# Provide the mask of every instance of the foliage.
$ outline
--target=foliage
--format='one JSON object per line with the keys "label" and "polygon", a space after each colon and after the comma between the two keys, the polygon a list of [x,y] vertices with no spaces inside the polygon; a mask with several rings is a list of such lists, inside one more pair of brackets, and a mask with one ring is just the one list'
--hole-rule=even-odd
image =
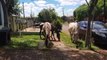
{"label": "foliage", "polygon": [[52,23],[52,28],[54,32],[58,33],[59,32],[60,33],[62,29],[62,22],[61,18],[57,18],[57,20],[52,21],[51,25]]}
{"label": "foliage", "polygon": [[60,29],[61,27],[62,29],[62,25],[63,19],[62,21],[61,17],[58,17],[56,11],[55,13],[55,9],[50,8],[48,9],[44,9],[39,13],[38,18],[41,22],[49,22],[53,24],[57,29],[56,30]]}
{"label": "foliage", "polygon": [[40,20],[42,22],[51,22],[55,20],[57,20],[57,14],[54,9],[50,9],[52,8],[48,9],[44,9],[40,12],[38,16],[38,20]]}
{"label": "foliage", "polygon": [[87,6],[88,7],[86,4],[85,4],[84,4],[80,6],[74,11],[74,15],[75,19],[81,21],[79,20],[84,20],[85,16],[86,18],[88,13],[87,14],[88,10]]}
{"label": "foliage", "polygon": [[[104,0],[99,0],[97,4],[97,14],[95,15],[100,15],[104,14]],[[107,1],[105,0],[105,7],[106,9],[107,7]],[[105,11],[106,16],[107,14],[107,9]]]}
{"label": "foliage", "polygon": [[[78,21],[82,20],[86,17],[87,17],[88,12],[87,14],[88,10],[88,5],[84,4],[80,6],[76,9],[75,8],[74,15],[75,19],[79,20]],[[95,13],[96,18],[98,16],[104,15],[104,1],[102,0],[98,0],[98,2],[96,6],[95,5],[96,8],[93,13]],[[107,16],[107,9],[105,9],[105,13]],[[105,1],[106,5],[105,7],[107,8],[107,1],[106,2]],[[91,4],[91,1],[88,3]]]}
{"label": "foliage", "polygon": [[8,15],[16,14],[15,15],[19,13],[20,12],[21,12],[19,5],[18,0],[6,0],[6,4],[8,12]]}

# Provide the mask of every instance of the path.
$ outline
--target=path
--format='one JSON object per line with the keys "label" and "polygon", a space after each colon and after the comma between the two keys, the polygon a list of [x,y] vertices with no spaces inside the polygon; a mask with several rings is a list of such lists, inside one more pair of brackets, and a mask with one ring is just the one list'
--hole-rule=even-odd
{"label": "path", "polygon": [[31,27],[27,28],[21,31],[26,32],[39,32],[41,30],[38,28]]}
{"label": "path", "polygon": [[62,31],[66,33],[67,34],[69,34],[68,29],[68,23],[67,22],[63,24]]}

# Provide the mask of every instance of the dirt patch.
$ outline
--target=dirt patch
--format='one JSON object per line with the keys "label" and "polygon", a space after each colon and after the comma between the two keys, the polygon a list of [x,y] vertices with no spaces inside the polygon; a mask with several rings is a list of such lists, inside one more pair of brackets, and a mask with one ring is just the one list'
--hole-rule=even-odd
{"label": "dirt patch", "polygon": [[62,26],[62,32],[66,32],[64,33],[69,34],[68,27],[69,29],[68,24],[69,23],[64,23]]}
{"label": "dirt patch", "polygon": [[107,60],[107,56],[90,50],[80,50],[66,46],[61,42],[52,42],[54,43],[54,47],[51,49],[45,49],[39,50],[35,48],[36,49],[1,49],[0,52],[0,60]]}
{"label": "dirt patch", "polygon": [[39,28],[31,27],[28,28],[24,29],[23,28],[22,32],[39,32],[41,30]]}

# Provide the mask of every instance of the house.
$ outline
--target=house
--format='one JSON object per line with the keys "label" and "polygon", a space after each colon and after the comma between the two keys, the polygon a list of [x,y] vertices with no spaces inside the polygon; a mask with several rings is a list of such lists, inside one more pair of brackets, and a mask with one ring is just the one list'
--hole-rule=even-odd
{"label": "house", "polygon": [[22,27],[23,26],[22,19],[19,19],[21,18],[17,15],[13,15],[9,16],[9,28],[10,28],[12,32],[16,32],[23,29],[20,28],[20,25]]}
{"label": "house", "polygon": [[74,17],[72,16],[63,16],[61,17],[64,21],[69,22],[70,22],[74,21]]}
{"label": "house", "polygon": [[5,6],[6,1],[4,0],[0,0],[0,45],[3,44],[7,44],[10,40],[10,29],[8,27],[7,12],[6,5]]}

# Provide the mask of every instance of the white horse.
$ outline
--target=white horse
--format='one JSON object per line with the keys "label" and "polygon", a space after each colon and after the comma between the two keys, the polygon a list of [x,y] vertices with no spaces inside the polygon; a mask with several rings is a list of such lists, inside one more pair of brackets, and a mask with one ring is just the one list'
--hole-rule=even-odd
{"label": "white horse", "polygon": [[45,43],[46,47],[51,47],[53,46],[49,43],[51,43],[50,40],[51,29],[52,29],[51,23],[47,22],[46,21],[43,25],[42,29],[44,37],[45,37]]}
{"label": "white horse", "polygon": [[[55,29],[54,24],[50,23],[51,25],[50,29],[51,27],[51,36],[50,36],[52,40],[55,40],[55,36],[54,35]],[[45,37],[43,33],[43,27],[44,23],[41,23],[40,26],[40,30],[39,35],[40,33],[40,39],[42,39],[42,35]]]}
{"label": "white horse", "polygon": [[69,23],[69,30],[68,28],[71,38],[71,40],[74,40],[71,42],[76,43],[79,37],[78,36],[79,27],[77,22],[73,22]]}

